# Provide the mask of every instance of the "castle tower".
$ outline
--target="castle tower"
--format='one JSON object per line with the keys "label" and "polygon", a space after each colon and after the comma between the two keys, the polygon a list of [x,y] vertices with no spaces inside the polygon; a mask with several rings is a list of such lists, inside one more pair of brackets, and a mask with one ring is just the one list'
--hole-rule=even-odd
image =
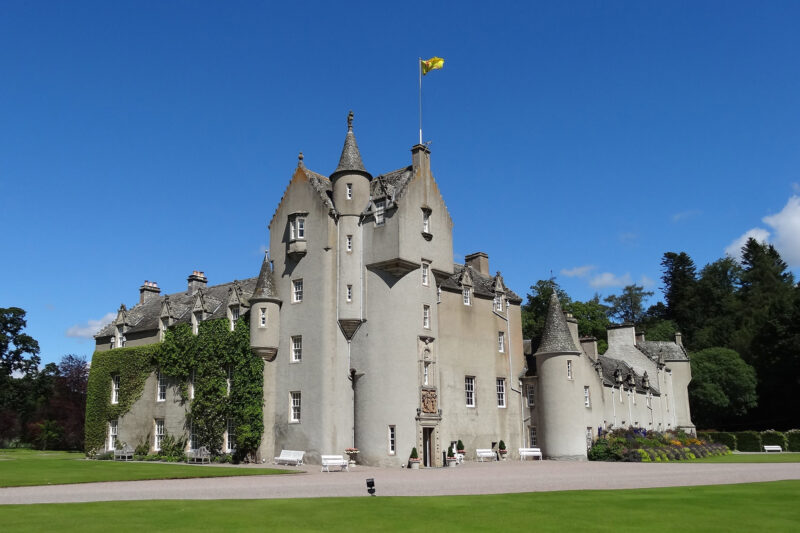
{"label": "castle tower", "polygon": [[337,319],[345,337],[349,342],[365,318],[363,300],[364,293],[363,250],[363,228],[360,222],[362,213],[370,206],[370,182],[373,178],[364,167],[353,130],[353,114],[351,110],[347,120],[348,128],[339,164],[330,177],[333,190],[333,201],[338,217]]}
{"label": "castle tower", "polygon": [[583,387],[578,375],[580,351],[576,347],[557,296],[553,294],[550,300],[542,340],[535,356],[537,368],[539,395],[539,425],[541,429],[541,443],[544,455],[552,459],[575,460],[586,460],[587,456],[584,422]]}

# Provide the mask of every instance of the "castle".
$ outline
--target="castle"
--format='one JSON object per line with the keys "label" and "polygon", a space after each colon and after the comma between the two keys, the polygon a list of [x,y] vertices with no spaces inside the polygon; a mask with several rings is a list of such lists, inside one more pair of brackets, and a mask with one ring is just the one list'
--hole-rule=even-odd
{"label": "castle", "polygon": [[[414,446],[426,466],[442,466],[446,449],[461,439],[469,453],[476,448],[493,448],[503,439],[514,458],[518,447],[541,446],[546,457],[586,459],[587,445],[602,427],[638,425],[652,429],[690,426],[686,386],[691,378],[685,351],[677,343],[649,343],[636,338],[631,326],[610,330],[608,353],[599,357],[593,340],[577,338],[577,324],[562,313],[557,301],[552,302],[545,335],[536,354],[525,353],[531,342],[522,340],[520,297],[506,286],[500,273],[491,274],[486,253],[469,254],[462,265],[453,262],[452,222],[431,171],[429,148],[420,144],[411,148],[411,165],[373,177],[365,168],[354,136],[351,112],[341,158],[329,178],[305,168],[302,156],[269,224],[269,252],[257,277],[210,287],[203,271],[191,273],[186,291],[161,297],[157,284],[147,281],[140,289],[140,302],[129,310],[122,305],[115,321],[96,334],[97,351],[156,343],[175,324],[190,323],[195,334],[201,321],[223,318],[233,323],[249,310],[251,353],[263,359],[263,435],[257,455],[268,461],[283,449],[304,450],[308,461],[352,447],[360,449],[359,462],[387,467],[405,464]],[[187,434],[187,404],[179,395],[180,383],[154,371],[128,413],[108,422],[108,448],[120,441],[137,442],[152,435],[152,448],[158,448],[158,434]],[[224,448],[231,451],[236,428],[229,421]],[[112,383],[112,402],[120,383]]]}

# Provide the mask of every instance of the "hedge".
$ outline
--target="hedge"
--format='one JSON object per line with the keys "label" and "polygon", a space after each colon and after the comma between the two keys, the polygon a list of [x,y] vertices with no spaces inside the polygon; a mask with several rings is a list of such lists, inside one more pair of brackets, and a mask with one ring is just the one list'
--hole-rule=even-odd
{"label": "hedge", "polygon": [[734,435],[736,436],[737,450],[745,452],[758,452],[763,451],[761,437],[759,433],[755,431],[744,431],[742,432],[736,432]]}
{"label": "hedge", "polygon": [[788,450],[788,445],[787,440],[785,434],[775,430],[767,430],[762,432],[761,433],[761,437],[762,445],[777,445],[781,447],[781,449],[785,451]]}
{"label": "hedge", "polygon": [[731,450],[737,450],[737,438],[734,433],[724,432],[716,432],[710,434],[712,442],[717,443],[725,444]]}
{"label": "hedge", "polygon": [[796,429],[792,429],[785,433],[787,440],[788,448],[787,446],[788,451],[796,452],[800,452],[800,430]]}

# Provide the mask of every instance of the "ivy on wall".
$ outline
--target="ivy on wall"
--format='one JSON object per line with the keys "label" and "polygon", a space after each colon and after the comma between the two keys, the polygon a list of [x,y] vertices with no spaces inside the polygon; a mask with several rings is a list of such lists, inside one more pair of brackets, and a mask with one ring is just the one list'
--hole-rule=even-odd
{"label": "ivy on wall", "polygon": [[[249,335],[249,313],[238,319],[232,332],[226,318],[207,321],[199,323],[198,335],[193,335],[189,324],[177,324],[166,332],[162,343],[140,347],[96,352],[93,357],[87,400],[87,450],[99,449],[104,445],[107,422],[125,414],[141,395],[144,382],[149,374],[157,369],[180,383],[182,401],[189,404],[186,422],[186,432],[193,431],[198,441],[216,454],[222,453],[223,433],[227,428],[228,419],[232,420],[235,428],[236,460],[256,452],[263,433],[263,360],[251,354]],[[121,377],[120,404],[111,406],[110,402],[111,388],[111,377],[116,371]],[[194,399],[189,398],[188,382],[194,374]],[[231,374],[230,395],[228,389],[229,369]],[[130,367],[127,374],[117,370]],[[99,371],[95,367],[95,361],[99,361]]]}

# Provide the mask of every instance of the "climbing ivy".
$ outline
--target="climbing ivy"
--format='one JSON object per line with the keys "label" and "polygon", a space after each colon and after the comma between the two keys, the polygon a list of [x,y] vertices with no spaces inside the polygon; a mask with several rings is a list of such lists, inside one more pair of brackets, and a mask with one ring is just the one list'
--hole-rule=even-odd
{"label": "climbing ivy", "polygon": [[[251,354],[249,335],[249,315],[245,314],[236,322],[233,332],[226,318],[205,321],[199,324],[198,335],[193,335],[189,324],[178,324],[165,332],[163,343],[135,348],[96,352],[93,358],[90,380],[90,394],[87,398],[87,449],[103,447],[107,422],[125,413],[139,397],[146,377],[156,369],[180,383],[182,401],[188,404],[186,427],[191,428],[199,442],[215,454],[222,454],[222,436],[227,427],[227,420],[232,418],[235,429],[236,454],[234,458],[238,460],[255,453],[263,435],[263,360]],[[136,353],[139,360],[129,375],[121,374],[121,385],[139,383],[135,397],[125,397],[124,405],[121,391],[120,405],[110,406],[111,376],[119,366],[127,364],[128,353]],[[189,398],[188,382],[194,373],[194,399]],[[95,361],[99,361],[112,369],[95,372]],[[229,395],[227,381],[229,368],[232,376]],[[92,382],[96,382],[97,393],[92,394]],[[95,413],[90,422],[89,405]],[[93,437],[90,444],[90,431]]]}

